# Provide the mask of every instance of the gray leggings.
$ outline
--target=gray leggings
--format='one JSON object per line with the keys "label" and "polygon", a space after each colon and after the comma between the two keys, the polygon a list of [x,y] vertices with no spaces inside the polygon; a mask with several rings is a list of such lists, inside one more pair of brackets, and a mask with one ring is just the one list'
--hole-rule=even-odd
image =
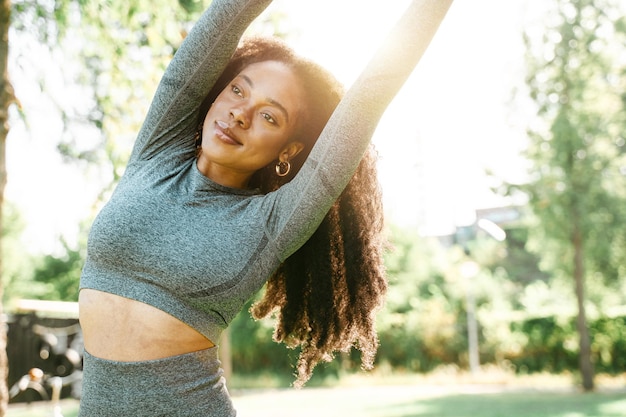
{"label": "gray leggings", "polygon": [[236,413],[228,393],[217,356],[217,346],[206,350],[156,360],[133,362],[122,362],[107,360],[95,357],[85,351],[83,369],[83,388],[80,406],[79,417],[160,417],[235,417]]}

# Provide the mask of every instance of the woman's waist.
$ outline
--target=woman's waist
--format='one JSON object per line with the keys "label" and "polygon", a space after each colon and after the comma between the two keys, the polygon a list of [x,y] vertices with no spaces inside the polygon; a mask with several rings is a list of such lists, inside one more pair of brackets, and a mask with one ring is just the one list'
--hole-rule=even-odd
{"label": "woman's waist", "polygon": [[106,292],[90,289],[82,289],[79,298],[79,312],[85,347],[92,355],[104,359],[116,361],[137,361],[154,360],[212,348],[215,343],[185,323],[162,310],[142,302]]}
{"label": "woman's waist", "polygon": [[141,273],[121,269],[90,260],[88,255],[80,282],[80,291],[87,289],[97,290],[104,293],[117,295],[125,299],[135,300],[153,307],[174,317],[194,329],[208,339],[217,343],[222,332],[226,328],[227,323],[224,318],[231,316],[223,308],[223,299],[217,295],[208,296],[203,298],[190,296],[187,292],[157,284]]}

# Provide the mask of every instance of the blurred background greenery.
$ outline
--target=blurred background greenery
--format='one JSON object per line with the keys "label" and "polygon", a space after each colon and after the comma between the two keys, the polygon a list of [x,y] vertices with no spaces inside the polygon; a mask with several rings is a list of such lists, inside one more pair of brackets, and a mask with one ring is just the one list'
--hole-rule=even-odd
{"label": "blurred background greenery", "polygon": [[[512,181],[487,170],[484,174],[499,205],[472,208],[472,218],[443,233],[424,233],[420,225],[400,223],[388,218],[389,249],[386,258],[389,280],[389,299],[377,318],[380,341],[376,372],[380,375],[426,374],[448,369],[472,372],[490,367],[514,375],[550,373],[572,375],[572,382],[591,392],[598,375],[620,376],[626,372],[626,62],[626,4],[617,0],[544,0],[542,13],[529,25],[519,29],[523,69],[511,87],[509,109],[523,129],[524,145],[518,156],[525,168],[521,181]],[[88,204],[67,201],[66,211],[83,208],[70,231],[53,236],[54,244],[38,246],[24,236],[29,224],[28,210],[9,197],[2,205],[2,277],[4,310],[10,312],[19,299],[76,301],[89,224],[120,178],[133,140],[162,71],[196,17],[207,4],[199,0],[134,0],[101,2],[86,0],[14,0],[11,5],[9,75],[15,82],[15,100],[6,99],[12,127],[7,140],[28,146],[32,176],[44,176],[55,160],[90,186],[77,187],[71,182],[59,184],[58,196],[69,187]],[[289,386],[297,353],[272,342],[272,320],[256,322],[243,310],[228,331],[234,386]],[[357,351],[318,367],[310,385],[323,384],[360,371]],[[277,2],[251,30],[295,39],[283,3]],[[51,192],[51,205],[56,191],[14,186],[13,195]],[[21,181],[17,162],[9,173],[9,185]],[[487,16],[493,2],[481,1],[472,6]],[[463,7],[452,6],[451,20],[458,19]],[[44,148],[52,148],[55,158],[38,155]],[[395,179],[419,185],[423,177]],[[454,33],[454,27],[444,26],[441,30]],[[43,221],[55,223],[54,214]],[[454,125],[455,114],[446,115]],[[450,94],[463,96],[463,89]],[[8,147],[7,160],[14,158]]]}

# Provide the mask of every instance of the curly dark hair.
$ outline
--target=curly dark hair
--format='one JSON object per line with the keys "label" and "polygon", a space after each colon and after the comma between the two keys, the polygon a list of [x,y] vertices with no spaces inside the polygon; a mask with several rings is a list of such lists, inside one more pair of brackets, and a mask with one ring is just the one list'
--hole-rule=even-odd
{"label": "curly dark hair", "polygon": [[[277,321],[273,339],[292,348],[300,347],[295,386],[301,386],[311,377],[313,369],[319,362],[332,360],[336,352],[347,352],[354,346],[361,351],[362,368],[372,368],[378,345],[374,316],[383,303],[387,285],[383,263],[383,211],[376,169],[377,155],[371,144],[351,180],[310,239],[297,251],[289,257],[269,279],[262,299],[252,306],[251,313],[257,320],[275,314]],[[242,42],[212,90],[204,101],[199,120],[203,120],[211,104],[228,83],[248,65],[269,60],[282,62],[294,71],[305,89],[307,116],[297,128],[295,139],[305,144],[305,149],[293,160],[290,174],[286,178],[275,175],[275,161],[256,173],[248,184],[266,193],[277,189],[296,175],[343,95],[343,87],[330,73],[317,64],[296,54],[287,44],[277,38],[255,37]]]}

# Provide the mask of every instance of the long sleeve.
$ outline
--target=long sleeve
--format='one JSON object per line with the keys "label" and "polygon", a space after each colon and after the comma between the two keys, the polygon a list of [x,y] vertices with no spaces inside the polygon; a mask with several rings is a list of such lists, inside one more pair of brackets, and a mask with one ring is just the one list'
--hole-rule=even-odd
{"label": "long sleeve", "polygon": [[131,157],[131,162],[137,159],[149,159],[163,150],[172,146],[185,147],[193,151],[193,134],[196,128],[199,108],[204,98],[214,84],[232,55],[242,35],[252,21],[270,4],[272,0],[213,0],[210,6],[196,23],[174,56],[159,84],[146,118],[137,138]]}
{"label": "long sleeve", "polygon": [[302,169],[292,181],[276,192],[272,202],[275,221],[270,227],[270,234],[274,236],[277,246],[283,251],[280,258],[284,259],[300,247],[315,230],[329,209],[348,183],[368,146],[383,113],[418,63],[433,37],[453,0],[414,0],[404,13],[354,84],[346,94],[331,117]]}

